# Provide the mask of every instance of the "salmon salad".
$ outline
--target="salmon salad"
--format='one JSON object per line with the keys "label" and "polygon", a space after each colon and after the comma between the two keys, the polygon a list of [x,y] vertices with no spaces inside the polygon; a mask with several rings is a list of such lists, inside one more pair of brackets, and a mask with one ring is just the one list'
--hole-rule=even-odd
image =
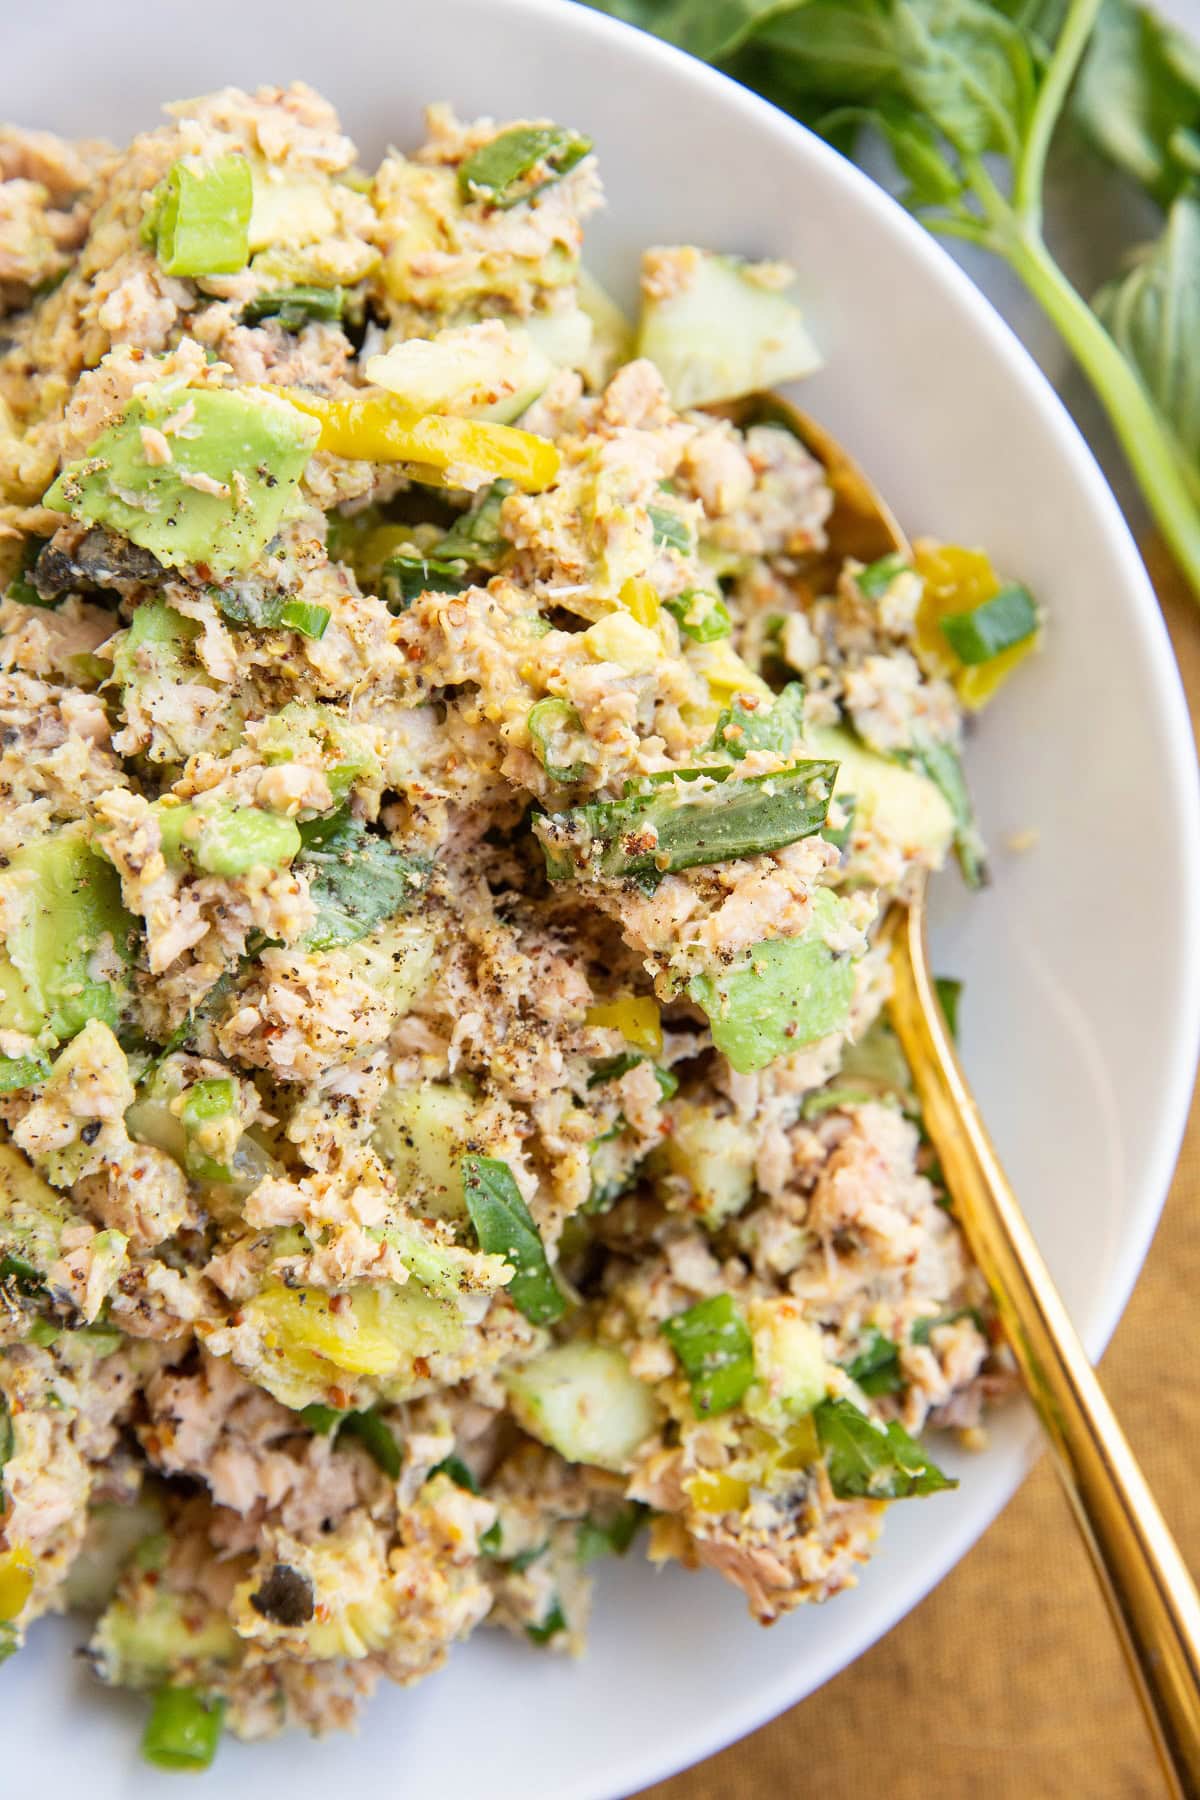
{"label": "salmon salad", "polygon": [[605,202],[595,147],[568,124],[426,113],[425,140],[365,168],[329,103],[303,84],[184,100],[127,147],[0,128],[0,1660],[19,1653],[43,1614],[76,1613],[96,1680],[145,1693],[145,1754],[162,1768],[205,1768],[222,1737],[347,1728],[379,1682],[416,1683],[480,1626],[512,1633],[514,1657],[583,1652],[592,1587],[614,1555],[677,1563],[735,1584],[763,1625],[855,1584],[892,1502],[954,1506],[946,1446],[982,1442],[982,1412],[1012,1378],[888,1019],[884,912],[933,870],[978,887],[988,870],[963,771],[965,730],[1039,640],[1038,603],[976,548],[926,539],[872,545],[817,430],[771,394],[821,363],[799,302],[820,294],[819,273],[688,243],[640,247],[640,293],[625,311],[586,267],[584,225]]}

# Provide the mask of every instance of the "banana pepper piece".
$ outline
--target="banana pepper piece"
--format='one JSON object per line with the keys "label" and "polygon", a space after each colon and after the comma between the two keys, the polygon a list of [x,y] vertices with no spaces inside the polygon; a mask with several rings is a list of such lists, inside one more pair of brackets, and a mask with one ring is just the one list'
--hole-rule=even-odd
{"label": "banana pepper piece", "polygon": [[525,492],[539,492],[554,483],[562,459],[556,445],[537,435],[497,423],[429,413],[417,414],[395,397],[380,391],[339,399],[326,399],[295,388],[274,388],[275,392],[321,424],[318,448],[348,459],[405,464],[416,479],[436,485],[472,487],[507,477]]}

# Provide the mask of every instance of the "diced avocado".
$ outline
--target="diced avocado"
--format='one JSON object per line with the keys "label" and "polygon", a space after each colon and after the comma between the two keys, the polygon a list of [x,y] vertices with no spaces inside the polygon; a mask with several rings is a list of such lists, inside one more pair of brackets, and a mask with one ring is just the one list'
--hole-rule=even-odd
{"label": "diced avocado", "polygon": [[41,1282],[61,1254],[61,1233],[74,1216],[67,1201],[56,1194],[15,1147],[0,1142],[0,1279],[12,1276],[20,1289]]}
{"label": "diced avocado", "polygon": [[331,183],[327,176],[300,172],[255,160],[251,165],[253,199],[248,228],[248,248],[252,255],[268,249],[286,250],[298,248],[335,234],[339,227]]}
{"label": "diced avocado", "polygon": [[[67,1130],[55,1132],[51,1144],[30,1151],[39,1170],[55,1187],[68,1188],[86,1172],[103,1164],[103,1145],[93,1150],[97,1125],[106,1117],[115,1118],[133,1104],[135,1093],[126,1056],[109,1025],[98,1019],[90,1019],[57,1056],[43,1086],[41,1102],[61,1115]],[[89,1111],[88,1098],[93,1092],[104,1096],[97,1103],[102,1112]],[[114,1241],[120,1233],[99,1235]],[[99,1238],[95,1239],[91,1248],[99,1250]],[[100,1281],[100,1267],[96,1262],[96,1280]],[[89,1283],[89,1304],[94,1296]]]}
{"label": "diced avocado", "polygon": [[379,759],[365,730],[354,725],[332,705],[290,700],[282,709],[255,727],[255,744],[267,765],[299,760],[320,762],[335,803],[342,803],[357,784],[377,789],[383,783]]}
{"label": "diced avocado", "polygon": [[113,529],[149,551],[165,566],[203,565],[219,578],[251,566],[296,507],[298,483],[319,434],[318,422],[265,390],[185,389],[165,380],[130,402],[120,420],[100,434],[83,458],[67,466],[44,496],[45,506]]}
{"label": "diced avocado", "polygon": [[813,920],[807,931],[796,938],[764,941],[752,949],[745,960],[715,974],[692,976],[687,992],[709,1017],[713,1040],[738,1073],[748,1073],[767,1066],[772,1060],[842,1028],[847,1019],[855,981],[853,961],[847,953],[831,949],[828,940],[843,924],[847,904],[829,889],[819,888],[813,895]]}
{"label": "diced avocado", "polygon": [[197,1594],[178,1595],[163,1586],[156,1572],[148,1571],[124,1582],[119,1594],[102,1614],[89,1646],[90,1660],[101,1679],[112,1684],[138,1688],[155,1687],[162,1679],[209,1673],[238,1659],[242,1647],[224,1612],[219,1612]]}
{"label": "diced avocado", "polygon": [[365,371],[368,380],[396,395],[416,412],[448,412],[508,422],[525,410],[545,387],[554,369],[550,359],[525,331],[509,329],[497,320],[482,324],[446,330],[433,339],[409,338],[368,359]]}
{"label": "diced avocado", "polygon": [[460,1220],[467,1218],[459,1166],[478,1134],[479,1102],[463,1087],[442,1083],[426,1083],[412,1088],[391,1087],[380,1103],[373,1143],[393,1172],[409,1210],[433,1217]]}
{"label": "diced avocado", "polygon": [[532,1435],[553,1448],[567,1461],[591,1464],[617,1473],[627,1471],[638,1448],[657,1430],[659,1412],[651,1390],[633,1375],[624,1353],[614,1346],[581,1340],[551,1349],[503,1375],[517,1421]]}
{"label": "diced avocado", "polygon": [[140,1544],[162,1531],[164,1515],[161,1502],[151,1488],[132,1502],[99,1502],[88,1507],[86,1535],[83,1544],[70,1569],[62,1590],[67,1607],[97,1613],[109,1602],[125,1567]]}
{"label": "diced avocado", "polygon": [[653,361],[665,380],[674,405],[681,410],[730,400],[803,377],[820,366],[821,358],[794,303],[762,279],[756,267],[732,257],[685,247],[672,253],[679,261],[678,276],[665,294],[644,293],[636,353]]}
{"label": "diced avocado", "polygon": [[780,1430],[809,1412],[827,1395],[828,1367],[819,1330],[804,1320],[799,1304],[790,1298],[750,1300],[746,1306],[746,1316],[752,1335],[756,1379],[744,1398],[746,1410],[767,1425]]}
{"label": "diced avocado", "polygon": [[409,1012],[430,984],[437,955],[437,938],[426,918],[394,918],[351,947],[351,961],[356,970],[386,998],[395,1016],[400,1017]]}
{"label": "diced avocado", "polygon": [[437,1295],[414,1280],[401,1287],[391,1283],[355,1286],[339,1296],[336,1311],[328,1294],[318,1289],[271,1284],[242,1308],[242,1319],[260,1339],[257,1356],[250,1352],[246,1334],[241,1332],[232,1357],[241,1369],[282,1403],[293,1408],[326,1401],[331,1389],[353,1389],[361,1382],[368,1392],[399,1400],[430,1379],[430,1360],[459,1350],[466,1332],[462,1313],[455,1299]]}
{"label": "diced avocado", "polygon": [[169,867],[195,869],[210,875],[232,878],[249,873],[253,868],[278,868],[289,864],[302,848],[299,828],[294,820],[255,806],[241,806],[222,801],[206,801],[202,798],[194,802],[154,801],[153,810],[161,835],[162,853]]}
{"label": "diced avocado", "polygon": [[691,1205],[709,1229],[715,1229],[742,1210],[752,1195],[757,1143],[755,1132],[731,1116],[715,1116],[706,1107],[682,1100],[671,1108],[671,1131],[658,1153],[662,1165],[673,1175],[685,1177],[691,1190]]}
{"label": "diced avocado", "polygon": [[72,827],[34,841],[12,854],[8,868],[11,885],[10,923],[0,961],[0,1027],[38,1036],[48,1033],[56,1042],[71,1038],[93,1017],[115,1026],[123,996],[113,984],[93,973],[98,954],[106,947],[124,960],[129,955],[135,923],[121,904],[119,879],[111,865],[92,850],[84,832]]}
{"label": "diced avocado", "polygon": [[921,853],[940,865],[954,839],[955,821],[950,808],[937,786],[918,770],[896,763],[868,748],[849,732],[837,727],[809,727],[804,736],[812,751],[840,763],[834,798],[854,800],[856,826],[873,831],[910,854]]}

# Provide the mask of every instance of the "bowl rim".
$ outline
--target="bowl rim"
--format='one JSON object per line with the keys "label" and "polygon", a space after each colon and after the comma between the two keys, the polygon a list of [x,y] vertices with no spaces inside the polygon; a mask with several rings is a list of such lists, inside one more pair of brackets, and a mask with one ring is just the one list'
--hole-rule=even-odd
{"label": "bowl rim", "polygon": [[[881,233],[890,234],[930,282],[942,285],[971,316],[989,351],[1005,366],[1078,482],[1110,552],[1115,581],[1130,595],[1130,621],[1146,657],[1171,754],[1161,773],[1176,822],[1183,914],[1200,915],[1200,764],[1180,673],[1155,591],[1124,514],[1087,441],[1056,390],[1016,334],[947,250],[870,177],[775,105],[688,53],[624,21],[569,0],[580,43],[610,41],[693,89],[698,106],[719,105],[819,165],[845,186],[848,201],[870,214]],[[803,1674],[785,1666],[773,1682],[697,1726],[673,1729],[651,1754],[633,1750],[607,1768],[602,1790],[585,1779],[558,1788],[558,1800],[611,1800],[612,1795],[629,1795],[703,1761],[790,1709],[854,1662],[913,1609],[981,1538],[1015,1493],[1036,1460],[1041,1433],[1026,1408],[1020,1466],[979,1511],[950,1525],[935,1555],[903,1578],[894,1570],[890,1599],[873,1614],[851,1653],[809,1658]],[[1123,1246],[1111,1269],[1092,1325],[1083,1335],[1090,1358],[1098,1359],[1115,1330],[1142,1269],[1167,1198],[1190,1110],[1200,1049],[1200,934],[1184,935],[1178,958],[1177,1004],[1170,1025],[1169,1073],[1154,1148],[1137,1177]],[[536,23],[562,23],[566,0],[503,0],[510,11]]]}

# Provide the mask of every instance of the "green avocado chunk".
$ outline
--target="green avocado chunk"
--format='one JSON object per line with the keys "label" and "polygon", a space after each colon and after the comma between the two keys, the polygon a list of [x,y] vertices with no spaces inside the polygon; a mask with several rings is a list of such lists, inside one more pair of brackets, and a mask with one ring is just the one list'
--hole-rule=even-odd
{"label": "green avocado chunk", "polygon": [[739,1074],[759,1070],[778,1057],[840,1029],[846,1021],[854,988],[854,968],[851,956],[831,950],[826,940],[844,919],[845,903],[829,889],[819,888],[813,896],[813,923],[797,938],[765,941],[752,948],[747,961],[717,974],[698,974],[691,979],[687,993],[708,1015],[714,1043]]}
{"label": "green avocado chunk", "polygon": [[68,465],[46,493],[44,505],[88,522],[108,526],[154,554],[166,566],[202,565],[217,578],[252,565],[294,508],[297,485],[319,432],[318,423],[269,393],[210,389],[184,389],[165,380],[130,402],[121,419],[101,433],[83,458]]}
{"label": "green avocado chunk", "polygon": [[178,867],[190,865],[204,873],[222,877],[238,877],[257,867],[275,868],[290,863],[301,849],[301,835],[295,821],[264,809],[221,802],[204,805],[199,802],[171,803],[160,799],[153,806],[160,832],[162,853],[168,865]]}
{"label": "green avocado chunk", "polygon": [[93,1017],[115,1027],[120,998],[110,981],[93,974],[92,963],[106,935],[121,958],[127,958],[135,923],[121,904],[119,879],[114,869],[92,850],[85,835],[77,829],[66,829],[21,847],[10,859],[9,872],[27,876],[0,955],[0,1027],[39,1037],[48,1032],[57,1042],[71,1038]]}

